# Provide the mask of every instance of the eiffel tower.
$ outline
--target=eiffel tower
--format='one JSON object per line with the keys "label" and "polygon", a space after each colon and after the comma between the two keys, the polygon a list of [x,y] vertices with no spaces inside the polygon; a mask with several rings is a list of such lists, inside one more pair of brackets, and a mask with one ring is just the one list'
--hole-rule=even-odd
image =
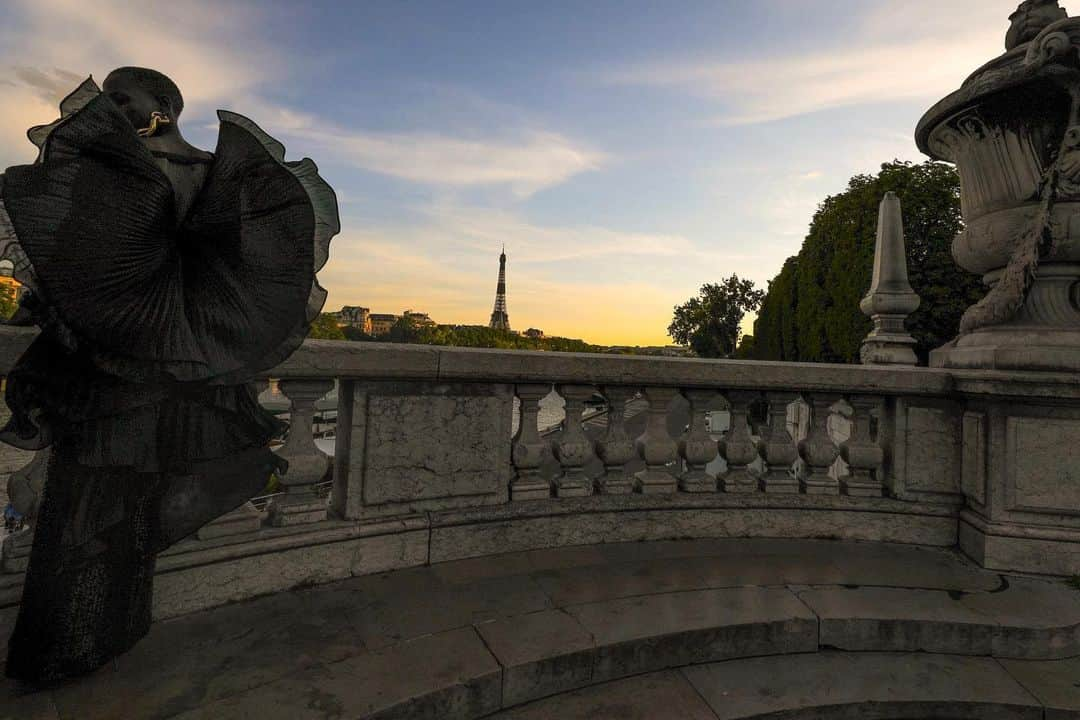
{"label": "eiffel tower", "polygon": [[500,256],[500,266],[494,307],[491,317],[489,326],[494,329],[507,331],[511,330],[509,322],[506,303],[506,294],[505,271],[506,261],[505,246]]}

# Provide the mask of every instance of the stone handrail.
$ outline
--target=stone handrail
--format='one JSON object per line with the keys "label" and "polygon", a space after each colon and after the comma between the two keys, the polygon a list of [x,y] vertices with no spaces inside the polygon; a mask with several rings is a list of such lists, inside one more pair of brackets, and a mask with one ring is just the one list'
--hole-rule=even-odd
{"label": "stone handrail", "polygon": [[[290,403],[294,433],[279,451],[288,456],[290,468],[266,511],[247,504],[164,553],[158,571],[177,578],[157,603],[161,617],[284,587],[448,559],[590,542],[691,537],[749,536],[843,538],[947,546],[958,543],[988,567],[1016,567],[1016,542],[1002,550],[991,508],[999,491],[989,433],[1011,433],[1011,452],[1035,452],[1042,423],[1057,440],[1080,428],[1080,386],[1074,376],[883,366],[834,365],[529,352],[310,340],[259,382],[274,378]],[[1070,544],[1077,523],[1067,460],[1032,456],[1043,474],[1033,480],[1021,471],[1032,499],[1013,504],[1036,523],[1009,532],[1038,551],[1043,572],[1075,572],[1078,562]],[[309,432],[314,404],[337,385],[337,430],[332,460],[319,450]],[[17,600],[17,580],[26,563],[28,532],[4,543],[0,605]],[[0,326],[0,375],[6,372],[33,338],[35,330]],[[537,423],[541,401],[554,391],[568,411],[558,431],[543,433]],[[206,572],[210,566],[228,577],[210,590],[178,579],[184,572]],[[257,570],[268,552],[294,558],[291,571],[267,575]],[[347,547],[348,559],[315,567],[312,560]],[[608,411],[581,416],[586,402],[600,395]],[[728,422],[723,434],[706,421],[718,410]],[[329,499],[317,489],[327,476],[333,477]]]}

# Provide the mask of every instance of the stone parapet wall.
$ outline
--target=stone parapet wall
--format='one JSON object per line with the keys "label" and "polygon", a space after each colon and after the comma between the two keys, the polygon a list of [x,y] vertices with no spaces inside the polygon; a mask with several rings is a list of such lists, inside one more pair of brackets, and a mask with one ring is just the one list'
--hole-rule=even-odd
{"label": "stone parapet wall", "polygon": [[[337,430],[331,459],[302,431],[284,446],[292,471],[267,510],[244,509],[209,526],[161,555],[158,615],[164,617],[300,585],[399,568],[514,551],[595,543],[688,538],[751,537],[827,538],[960,547],[986,567],[1057,574],[1080,574],[1080,481],[1069,448],[1080,447],[1080,386],[1072,376],[922,368],[780,363],[525,352],[308,340],[288,361],[269,373],[291,403],[293,428],[308,427],[315,403],[337,381]],[[25,533],[4,543],[0,607],[16,603],[29,547]],[[33,331],[0,327],[0,374],[33,339]],[[566,417],[559,427],[543,434],[537,423],[539,402],[553,392],[566,403]],[[328,470],[334,481],[328,500],[311,491]],[[705,421],[718,409],[730,420],[722,434]]]}

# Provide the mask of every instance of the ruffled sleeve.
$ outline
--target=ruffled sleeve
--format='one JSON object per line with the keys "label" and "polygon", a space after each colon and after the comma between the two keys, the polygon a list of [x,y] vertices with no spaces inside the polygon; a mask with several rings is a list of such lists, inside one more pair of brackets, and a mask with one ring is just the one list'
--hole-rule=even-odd
{"label": "ruffled sleeve", "polygon": [[1,219],[8,255],[19,263],[20,274],[89,352],[100,369],[133,382],[222,385],[244,382],[280,363],[299,347],[327,297],[314,275],[327,261],[329,242],[340,229],[335,195],[311,160],[285,161],[284,147],[247,118],[222,110],[218,147],[206,180],[187,217],[177,218],[172,186],[117,106],[87,85],[68,104],[69,115],[31,133],[42,146],[38,164],[9,168],[2,192],[5,212]]}
{"label": "ruffled sleeve", "polygon": [[[4,175],[0,173],[0,260],[9,260],[13,265],[13,277],[27,289],[35,300],[40,301],[42,297],[41,286],[35,275],[33,266],[19,242],[3,200]],[[45,144],[51,132],[67,118],[84,107],[91,100],[99,94],[100,90],[92,78],[87,78],[80,86],[62,100],[60,104],[61,117],[49,124],[31,128],[27,133],[28,138],[38,149],[38,163],[42,158]]]}

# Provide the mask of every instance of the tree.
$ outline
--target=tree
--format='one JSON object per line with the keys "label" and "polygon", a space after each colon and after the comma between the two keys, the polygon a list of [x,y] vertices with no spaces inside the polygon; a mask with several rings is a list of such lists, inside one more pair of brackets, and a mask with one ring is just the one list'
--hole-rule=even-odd
{"label": "tree", "polygon": [[336,319],[334,315],[329,313],[321,313],[312,323],[307,337],[314,339],[337,340],[344,340],[345,336],[340,327],[338,327]]}
{"label": "tree", "polygon": [[381,340],[394,343],[418,343],[421,329],[413,318],[407,315],[404,315],[398,319],[385,336]]}
{"label": "tree", "polygon": [[17,303],[15,299],[15,288],[7,285],[0,285],[0,319],[5,320],[9,320],[17,308]]}
{"label": "tree", "polygon": [[736,359],[744,360],[749,359],[753,359],[755,350],[756,339],[754,335],[744,335],[739,343],[738,347],[733,356]]}
{"label": "tree", "polygon": [[922,306],[909,318],[908,327],[917,342],[916,353],[924,363],[930,351],[955,337],[961,314],[985,292],[978,277],[959,268],[951,258],[951,241],[962,228],[959,201],[959,176],[952,166],[930,161],[919,164],[896,161],[882,165],[878,175],[854,175],[843,193],[826,198],[818,208],[798,256],[788,259],[778,276],[771,281],[754,329],[755,342],[753,356],[757,359],[823,362],[858,362],[860,345],[872,326],[859,309],[859,302],[870,289],[879,203],[887,191],[897,192],[903,207],[908,267],[912,286],[922,299]]}
{"label": "tree", "polygon": [[674,308],[674,318],[668,329],[669,335],[678,343],[688,345],[698,356],[712,358],[731,357],[738,346],[741,323],[746,313],[757,310],[766,294],[756,288],[751,280],[743,280],[734,274],[719,284],[704,284],[698,296]]}
{"label": "tree", "polygon": [[366,333],[361,329],[350,325],[346,325],[340,328],[345,340],[367,342],[375,340],[374,337]]}

